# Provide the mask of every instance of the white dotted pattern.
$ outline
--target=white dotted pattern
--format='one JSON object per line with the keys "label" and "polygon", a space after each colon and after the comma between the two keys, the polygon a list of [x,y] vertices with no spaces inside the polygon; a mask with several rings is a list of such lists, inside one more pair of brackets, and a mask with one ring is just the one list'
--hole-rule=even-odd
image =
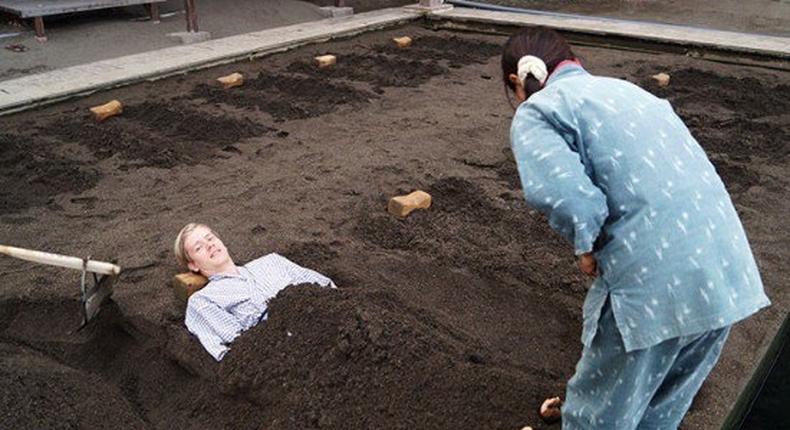
{"label": "white dotted pattern", "polygon": [[610,298],[627,351],[647,347],[671,338],[721,328],[746,317],[769,304],[747,238],[729,196],[713,165],[669,103],[624,80],[591,76],[578,65],[568,65],[552,75],[544,88],[518,107],[511,129],[511,143],[527,203],[547,216],[551,226],[573,244],[576,254],[595,252],[600,274],[589,292],[585,303],[583,341],[587,345],[595,334],[597,319],[605,299]]}

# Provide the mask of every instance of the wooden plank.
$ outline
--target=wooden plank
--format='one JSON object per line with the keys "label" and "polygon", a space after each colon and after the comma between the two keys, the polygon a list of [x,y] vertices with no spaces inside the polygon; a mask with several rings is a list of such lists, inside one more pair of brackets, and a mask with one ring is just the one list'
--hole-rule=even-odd
{"label": "wooden plank", "polygon": [[26,18],[56,15],[60,14],[85,11],[136,5],[151,3],[163,3],[167,0],[67,0],[45,1],[13,0],[0,0],[0,11],[4,11]]}
{"label": "wooden plank", "polygon": [[565,14],[554,14],[546,12],[534,13],[524,13],[489,11],[467,8],[454,8],[450,10],[434,12],[428,16],[432,19],[441,19],[456,22],[477,22],[498,25],[531,26],[543,26],[560,30],[603,36],[617,36],[663,43],[693,46],[711,47],[718,50],[766,55],[782,59],[790,59],[790,38],[785,37],[705,29],[676,25],[624,20]]}
{"label": "wooden plank", "polygon": [[112,88],[146,80],[157,79],[189,71],[280,52],[310,43],[316,43],[406,23],[419,19],[423,14],[398,8],[390,8],[344,17],[327,19],[212,40],[192,45],[184,45],[41,73],[0,82],[0,115],[28,109],[108,88]]}

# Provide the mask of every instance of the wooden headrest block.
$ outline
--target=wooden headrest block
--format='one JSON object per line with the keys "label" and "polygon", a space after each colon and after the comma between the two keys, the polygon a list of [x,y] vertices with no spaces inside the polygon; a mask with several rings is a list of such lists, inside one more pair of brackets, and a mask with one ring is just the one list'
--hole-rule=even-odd
{"label": "wooden headrest block", "polygon": [[173,286],[174,292],[177,298],[185,302],[186,302],[193,293],[201,289],[209,282],[207,278],[199,274],[189,272],[176,274],[173,279]]}
{"label": "wooden headrest block", "polygon": [[670,81],[671,78],[669,74],[665,73],[662,72],[652,76],[650,77],[655,80],[660,87],[665,87],[669,85]]}
{"label": "wooden headrest block", "polygon": [[394,215],[402,218],[407,216],[416,209],[426,209],[430,207],[432,200],[431,196],[424,191],[418,190],[406,195],[393,197],[389,200],[388,207],[388,212]]}
{"label": "wooden headrest block", "polygon": [[323,56],[319,56],[315,57],[315,61],[316,65],[320,68],[326,68],[336,64],[336,56],[332,55],[321,55]]}
{"label": "wooden headrest block", "polygon": [[412,39],[408,36],[405,36],[401,37],[393,38],[393,40],[398,47],[401,48],[405,48],[409,47],[412,43]]}
{"label": "wooden headrest block", "polygon": [[224,89],[227,89],[243,85],[244,81],[243,75],[240,73],[233,73],[229,75],[217,78],[217,81],[222,85]]}
{"label": "wooden headrest block", "polygon": [[100,122],[112,116],[118,115],[123,112],[123,107],[121,102],[117,100],[114,100],[102,105],[91,107],[90,110],[93,115],[95,120]]}

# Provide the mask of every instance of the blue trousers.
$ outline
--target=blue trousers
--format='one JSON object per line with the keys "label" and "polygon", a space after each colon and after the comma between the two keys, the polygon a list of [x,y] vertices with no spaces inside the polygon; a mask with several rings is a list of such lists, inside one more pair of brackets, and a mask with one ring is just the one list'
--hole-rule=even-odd
{"label": "blue trousers", "polygon": [[598,323],[597,331],[590,346],[585,346],[574,375],[567,385],[566,398],[562,408],[562,430],[595,429],[617,430],[676,429],[690,406],[694,397],[719,358],[723,346],[729,333],[730,327],[710,331],[691,336],[674,338],[648,348],[626,352],[611,309],[611,305],[607,299]]}

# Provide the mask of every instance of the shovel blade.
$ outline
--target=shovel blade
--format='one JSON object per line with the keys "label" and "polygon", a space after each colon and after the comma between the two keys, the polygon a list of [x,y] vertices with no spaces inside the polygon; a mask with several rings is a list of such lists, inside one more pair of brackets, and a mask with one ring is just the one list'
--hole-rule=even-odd
{"label": "shovel blade", "polygon": [[80,328],[84,327],[89,322],[99,313],[101,305],[112,295],[113,290],[113,286],[116,276],[108,275],[102,275],[94,285],[86,290],[82,298],[83,320]]}

